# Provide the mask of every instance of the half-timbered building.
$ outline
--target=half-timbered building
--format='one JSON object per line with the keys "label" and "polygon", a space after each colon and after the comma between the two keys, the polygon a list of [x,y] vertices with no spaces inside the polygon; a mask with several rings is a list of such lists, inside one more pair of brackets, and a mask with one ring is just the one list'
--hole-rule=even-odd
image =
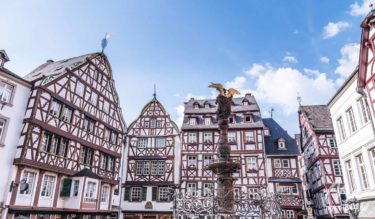
{"label": "half-timbered building", "polygon": [[[210,189],[213,188],[216,178],[212,171],[208,169],[209,164],[216,158],[219,136],[219,132],[216,115],[216,104],[214,99],[205,99],[197,100],[192,98],[185,104],[183,125],[181,131],[181,177],[180,188],[182,192],[189,191],[193,193],[199,191],[204,194]],[[232,159],[241,163],[241,169],[232,175],[236,178],[234,187],[235,191],[235,195],[240,195],[241,191],[256,195],[260,188],[266,185],[265,149],[263,133],[264,126],[261,117],[260,110],[254,96],[247,93],[244,97],[238,98],[233,98],[232,109],[232,114],[229,119],[228,140],[231,147],[231,153]]]}
{"label": "half-timbered building", "polygon": [[302,218],[303,214],[303,198],[302,183],[299,172],[298,158],[300,154],[296,141],[272,118],[267,118],[262,120],[266,128],[264,136],[265,140],[267,163],[266,167],[267,171],[268,185],[268,191],[280,194],[281,196],[281,205],[282,209],[281,214],[281,218]]}
{"label": "half-timbered building", "polygon": [[314,210],[314,216],[319,218],[323,217],[330,218],[347,217],[342,204],[345,198],[345,191],[339,156],[337,147],[335,134],[333,128],[329,110],[325,105],[311,105],[307,106],[300,106],[298,111],[299,117],[301,150],[303,158],[301,161],[303,174],[303,185],[307,204],[311,206]]}
{"label": "half-timbered building", "polygon": [[6,203],[7,198],[9,197],[8,192],[10,184],[9,178],[12,176],[12,172],[16,170],[13,165],[13,161],[22,127],[22,123],[25,112],[26,106],[30,93],[31,84],[16,74],[7,69],[4,65],[9,59],[5,51],[0,49],[0,165],[1,169],[0,184],[0,218],[5,218],[8,209]]}
{"label": "half-timbered building", "polygon": [[77,57],[58,61],[49,60],[23,78],[32,84],[31,93],[26,106],[26,111],[14,161],[16,169],[11,180],[8,218],[84,218],[110,215],[114,209],[112,201],[118,182],[122,145],[124,136],[125,124],[123,119],[110,65],[104,53],[93,53]]}
{"label": "half-timbered building", "polygon": [[176,186],[178,186],[179,178],[179,165],[180,161],[179,156],[180,145],[179,134],[179,130],[177,126],[163,106],[159,101],[154,93],[154,98],[144,106],[139,116],[135,121],[131,123],[128,129],[127,145],[128,145],[124,158],[125,165],[124,170],[125,174],[124,191],[123,195],[124,199],[122,206],[124,218],[143,219],[172,218],[173,212],[173,202],[171,194]]}

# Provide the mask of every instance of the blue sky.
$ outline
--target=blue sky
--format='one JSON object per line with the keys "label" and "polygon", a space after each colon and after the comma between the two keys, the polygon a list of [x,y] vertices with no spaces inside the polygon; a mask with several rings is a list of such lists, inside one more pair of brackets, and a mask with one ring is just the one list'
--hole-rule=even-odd
{"label": "blue sky", "polygon": [[76,56],[100,50],[100,42],[106,32],[111,33],[112,37],[105,52],[111,63],[125,118],[128,124],[138,116],[142,108],[152,97],[153,85],[156,84],[158,98],[165,106],[174,120],[180,122],[183,102],[192,97],[212,97],[213,93],[207,86],[211,81],[218,82],[237,88],[243,93],[250,92],[255,95],[261,107],[263,116],[268,118],[270,109],[274,108],[274,118],[292,134],[298,132],[297,111],[297,95],[302,96],[302,104],[326,104],[337,89],[354,68],[358,61],[358,44],[360,40],[360,23],[369,9],[370,0],[345,1],[307,0],[240,1],[194,0],[184,1],[162,0],[105,1],[85,0],[77,1],[73,0],[55,1],[36,0],[22,1],[1,1],[0,26],[0,49],[5,49],[11,61],[6,64],[7,68],[22,76],[28,73],[48,59],[57,60]]}

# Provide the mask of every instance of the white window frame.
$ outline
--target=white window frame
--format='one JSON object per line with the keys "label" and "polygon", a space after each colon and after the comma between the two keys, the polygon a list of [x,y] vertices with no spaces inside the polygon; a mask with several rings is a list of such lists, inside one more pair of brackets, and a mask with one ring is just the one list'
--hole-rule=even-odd
{"label": "white window frame", "polygon": [[233,132],[228,132],[228,142],[235,143],[236,141],[236,132],[231,131]]}
{"label": "white window frame", "polygon": [[203,156],[204,160],[204,167],[208,167],[213,161],[213,156],[211,155],[205,155]]}
{"label": "white window frame", "polygon": [[245,141],[248,142],[254,142],[255,140],[255,138],[254,131],[246,131],[245,134]]}
{"label": "white window frame", "polygon": [[361,120],[363,125],[367,124],[371,119],[371,114],[370,112],[368,103],[365,97],[362,97],[357,100],[358,109],[361,115]]}
{"label": "white window frame", "polygon": [[353,133],[357,131],[358,130],[357,125],[355,119],[354,112],[352,107],[350,107],[346,110],[346,114],[348,122],[350,132]]}
{"label": "white window frame", "polygon": [[138,138],[137,141],[137,148],[147,148],[148,144],[148,138],[142,137],[143,138]]}
{"label": "white window frame", "polygon": [[249,156],[251,157],[246,157],[246,161],[247,169],[248,171],[253,170],[258,170],[258,158],[254,156]]}
{"label": "white window frame", "polygon": [[159,187],[158,192],[158,198],[160,202],[169,202],[170,200],[170,188],[168,187]]}
{"label": "white window frame", "polygon": [[193,144],[197,143],[197,133],[193,132],[189,132],[188,137],[188,143]]}
{"label": "white window frame", "polygon": [[3,81],[0,81],[0,102],[9,104],[11,102],[15,86],[10,84]]}
{"label": "white window frame", "polygon": [[274,164],[274,167],[277,168],[281,168],[282,167],[281,162],[281,160],[279,159],[275,159],[273,160]]}
{"label": "white window frame", "polygon": [[102,194],[101,198],[101,202],[107,203],[109,198],[108,195],[109,197],[109,190],[110,190],[109,186],[103,186]]}
{"label": "white window frame", "polygon": [[197,189],[197,183],[192,182],[188,182],[187,185],[187,191],[191,193],[192,195],[196,195]]}
{"label": "white window frame", "polygon": [[204,120],[204,124],[206,125],[210,125],[211,123],[211,118],[209,117],[205,117]]}
{"label": "white window frame", "polygon": [[142,201],[142,187],[131,187],[131,191],[130,200],[134,202],[138,202]]}
{"label": "white window frame", "polygon": [[349,183],[349,187],[351,191],[351,192],[355,191],[356,187],[356,185],[354,181],[354,177],[353,172],[351,160],[349,160],[345,161],[345,162],[347,169],[348,179]]}
{"label": "white window frame", "polygon": [[368,189],[370,185],[369,186],[368,176],[366,170],[364,159],[362,154],[360,154],[356,156],[356,160],[359,168],[359,172],[361,184],[363,190],[364,190]]}
{"label": "white window frame", "polygon": [[97,105],[98,94],[94,92],[92,92],[90,96],[90,103],[95,106]]}
{"label": "white window frame", "polygon": [[23,180],[25,180],[26,183],[28,183],[28,189],[23,193],[21,193],[21,188],[19,185],[19,194],[22,195],[31,195],[33,193],[34,185],[36,178],[37,173],[32,171],[26,170],[23,171],[21,182]]}
{"label": "white window frame", "polygon": [[333,171],[336,176],[342,176],[342,171],[341,167],[340,160],[336,159],[334,160],[332,160],[332,164],[333,168],[334,171]]}
{"label": "white window frame", "polygon": [[344,119],[340,116],[337,120],[336,123],[337,121],[337,126],[339,130],[340,138],[342,141],[346,139],[346,134],[344,125],[343,120]]}
{"label": "white window frame", "polygon": [[330,147],[333,148],[337,148],[337,143],[335,138],[328,138],[328,142]]}
{"label": "white window frame", "polygon": [[85,198],[92,199],[96,199],[97,195],[96,192],[97,194],[97,183],[92,181],[88,181],[87,184],[86,192],[85,194]]}
{"label": "white window frame", "polygon": [[212,143],[213,139],[212,141],[212,132],[204,132],[203,135],[203,139],[204,143]]}
{"label": "white window frame", "polygon": [[108,114],[110,109],[110,103],[108,101],[104,100],[103,105],[103,110],[102,108],[103,112],[104,112]]}
{"label": "white window frame", "polygon": [[189,118],[189,125],[196,125],[196,120],[198,119],[194,118]]}
{"label": "white window frame", "polygon": [[165,148],[166,146],[166,138],[164,137],[158,137],[156,138],[155,139],[155,148]]}
{"label": "white window frame", "polygon": [[80,180],[73,180],[72,192],[72,196],[74,197],[78,197],[79,193],[79,190]]}
{"label": "white window frame", "polygon": [[195,155],[187,155],[187,163],[188,167],[192,168],[196,168],[197,166],[197,156]]}
{"label": "white window frame", "polygon": [[290,163],[289,159],[282,159],[281,164],[282,164],[282,168],[290,168]]}
{"label": "white window frame", "polygon": [[85,86],[82,82],[78,81],[77,80],[76,87],[76,92],[79,96],[83,97],[85,88]]}
{"label": "white window frame", "polygon": [[53,196],[53,194],[55,183],[55,179],[56,177],[52,175],[45,174],[43,177],[42,185],[41,190],[41,196],[44,197],[49,197],[49,198]]}
{"label": "white window frame", "polygon": [[203,187],[202,185],[203,191],[203,196],[205,196],[213,192],[214,184],[212,183],[203,183]]}

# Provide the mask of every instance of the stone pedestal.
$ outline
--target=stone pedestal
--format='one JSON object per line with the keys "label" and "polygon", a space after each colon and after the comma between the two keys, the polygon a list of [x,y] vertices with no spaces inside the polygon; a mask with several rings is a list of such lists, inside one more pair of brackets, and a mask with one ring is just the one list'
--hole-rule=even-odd
{"label": "stone pedestal", "polygon": [[218,158],[220,158],[210,165],[209,164],[209,169],[213,171],[217,176],[217,189],[218,207],[217,212],[222,213],[234,212],[234,193],[233,189],[234,179],[232,176],[232,174],[240,169],[240,163],[234,162],[230,159],[231,148],[228,144],[228,119],[219,119],[218,124],[219,124],[220,138],[218,148]]}

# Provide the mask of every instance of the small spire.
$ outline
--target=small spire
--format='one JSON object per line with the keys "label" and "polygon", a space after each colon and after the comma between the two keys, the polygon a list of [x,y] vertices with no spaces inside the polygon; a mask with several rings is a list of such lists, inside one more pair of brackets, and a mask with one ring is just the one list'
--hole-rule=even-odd
{"label": "small spire", "polygon": [[101,42],[102,52],[103,53],[105,48],[107,47],[108,43],[108,41],[111,37],[111,35],[107,33],[106,33],[104,38],[103,38]]}
{"label": "small spire", "polygon": [[301,105],[302,99],[300,95],[299,94],[298,92],[297,96],[298,94],[297,99],[297,100],[299,104],[300,107]]}
{"label": "small spire", "polygon": [[274,108],[271,108],[270,111],[270,117],[273,118],[273,114]]}
{"label": "small spire", "polygon": [[155,100],[156,98],[156,84],[154,84],[154,93],[153,94]]}

